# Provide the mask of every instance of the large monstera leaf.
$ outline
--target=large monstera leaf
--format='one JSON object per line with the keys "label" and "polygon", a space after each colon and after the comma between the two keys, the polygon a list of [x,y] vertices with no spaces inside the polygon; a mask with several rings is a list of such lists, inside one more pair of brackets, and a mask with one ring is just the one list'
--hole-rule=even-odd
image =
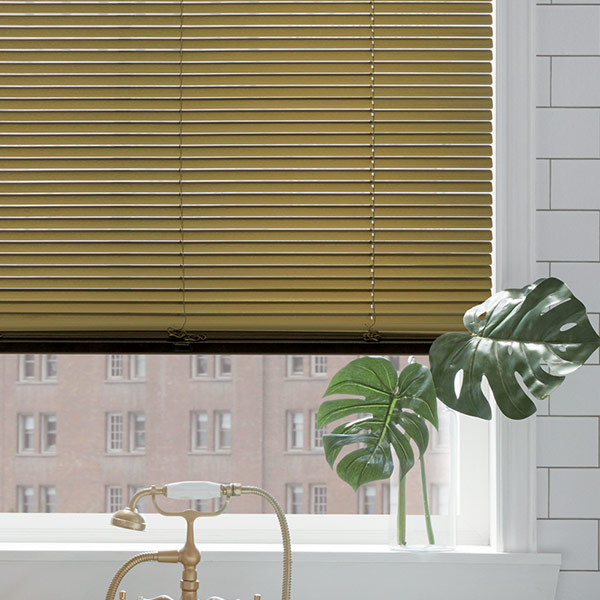
{"label": "large monstera leaf", "polygon": [[466,312],[463,323],[472,334],[452,333],[440,336],[431,347],[430,358],[432,373],[439,399],[450,408],[465,414],[487,419],[491,419],[491,408],[482,390],[486,380],[500,410],[510,419],[523,419],[533,414],[536,408],[529,395],[539,399],[547,396],[560,385],[566,375],[580,367],[599,345],[599,339],[588,320],[585,308],[564,283],[556,278],[539,279],[525,288],[502,291]]}
{"label": "large monstera leaf", "polygon": [[356,490],[362,484],[376,480],[389,478],[394,468],[392,450],[397,454],[401,479],[413,467],[415,459],[411,443],[412,439],[421,454],[426,450],[429,440],[428,421],[437,427],[437,415],[436,396],[431,373],[427,367],[416,363],[410,364],[399,374],[388,359],[376,357],[362,357],[351,362],[334,375],[324,396],[339,395],[350,396],[322,402],[318,414],[318,426],[320,427],[352,415],[359,417],[335,427],[332,433],[324,436],[323,442],[326,458],[332,468],[342,449],[350,444],[359,444],[359,448],[348,453],[337,464],[337,474]]}

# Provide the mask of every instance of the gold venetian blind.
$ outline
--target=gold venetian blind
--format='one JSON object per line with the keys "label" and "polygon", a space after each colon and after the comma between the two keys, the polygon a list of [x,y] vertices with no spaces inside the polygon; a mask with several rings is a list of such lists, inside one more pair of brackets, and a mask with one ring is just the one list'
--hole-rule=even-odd
{"label": "gold venetian blind", "polygon": [[463,311],[488,296],[491,281],[492,1],[118,0],[8,0],[0,3],[0,213],[0,332],[161,332],[184,329],[215,338],[225,332],[260,332],[287,337],[380,334],[387,339],[430,337],[460,327]]}

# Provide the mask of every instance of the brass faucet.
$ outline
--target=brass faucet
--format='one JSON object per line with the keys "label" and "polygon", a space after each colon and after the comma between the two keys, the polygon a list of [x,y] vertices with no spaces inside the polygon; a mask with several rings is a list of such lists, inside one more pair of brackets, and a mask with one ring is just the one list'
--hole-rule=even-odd
{"label": "brass faucet", "polygon": [[[201,481],[188,481],[168,484],[160,488],[154,486],[138,491],[131,499],[127,507],[116,512],[111,521],[113,525],[128,529],[141,531],[145,529],[145,522],[142,516],[136,509],[136,505],[143,496],[151,495],[153,504],[159,513],[166,516],[180,516],[186,520],[186,541],[182,549],[142,553],[135,556],[122,565],[113,578],[107,591],[106,600],[115,600],[118,588],[125,574],[140,562],[153,561],[169,563],[181,563],[183,567],[182,578],[180,582],[181,592],[180,600],[198,600],[197,594],[199,586],[196,569],[201,557],[194,540],[194,522],[198,517],[217,516],[223,513],[227,507],[231,497],[246,494],[256,494],[266,499],[273,507],[277,516],[281,530],[283,543],[283,567],[282,600],[291,600],[291,544],[288,525],[281,507],[269,493],[259,488],[251,486],[243,486],[239,483],[223,484]],[[218,511],[204,513],[189,509],[179,512],[166,512],[157,503],[157,496],[163,496],[180,499],[207,499],[223,497],[225,501]],[[174,600],[168,596],[162,595],[151,600]],[[126,592],[119,591],[119,600],[126,600]],[[261,600],[260,594],[254,594],[254,600]],[[224,600],[213,595],[209,600]]]}

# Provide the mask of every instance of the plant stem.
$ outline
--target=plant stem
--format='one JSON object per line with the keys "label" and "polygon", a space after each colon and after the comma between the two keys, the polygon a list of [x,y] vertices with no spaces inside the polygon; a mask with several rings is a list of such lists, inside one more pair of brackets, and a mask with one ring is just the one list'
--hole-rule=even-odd
{"label": "plant stem", "polygon": [[404,476],[399,482],[398,487],[398,497],[397,520],[397,541],[398,545],[402,546],[406,545],[406,480]]}
{"label": "plant stem", "polygon": [[424,457],[422,454],[419,459],[420,463],[421,477],[425,519],[428,541],[430,545],[435,545],[435,540],[432,525],[428,499],[426,475]]}

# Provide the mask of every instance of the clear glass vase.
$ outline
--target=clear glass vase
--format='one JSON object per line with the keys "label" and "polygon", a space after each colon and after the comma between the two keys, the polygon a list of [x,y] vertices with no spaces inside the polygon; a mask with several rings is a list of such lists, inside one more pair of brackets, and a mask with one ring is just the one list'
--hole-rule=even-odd
{"label": "clear glass vase", "polygon": [[[402,551],[450,551],[456,548],[456,526],[458,510],[458,467],[457,463],[458,449],[458,420],[455,412],[442,405],[438,405],[439,430],[430,427],[430,439],[428,448],[423,458],[419,459],[415,448],[415,465],[401,483],[398,479],[396,467],[390,483],[390,511],[389,542],[392,549]],[[404,504],[405,510],[398,510]]]}

